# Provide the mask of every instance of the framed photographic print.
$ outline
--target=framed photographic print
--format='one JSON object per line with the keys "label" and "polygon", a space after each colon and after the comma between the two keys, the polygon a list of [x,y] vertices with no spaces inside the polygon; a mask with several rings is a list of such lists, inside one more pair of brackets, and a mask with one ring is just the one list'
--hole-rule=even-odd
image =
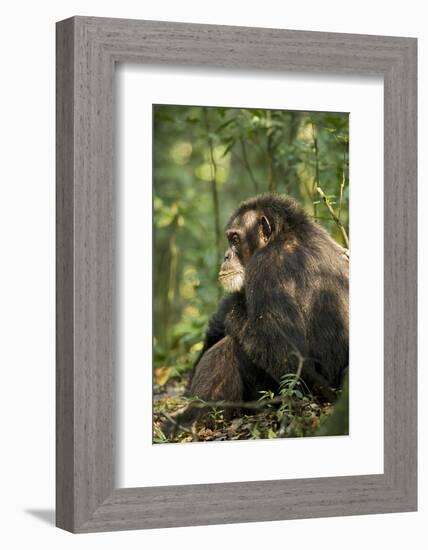
{"label": "framed photographic print", "polygon": [[57,526],[73,532],[84,532],[405,511],[416,510],[416,39],[404,38],[77,17],[57,23]]}
{"label": "framed photographic print", "polygon": [[[157,104],[153,109],[154,199],[154,267],[153,271],[154,311],[154,443],[256,439],[316,435],[321,421],[327,416],[342,389],[349,365],[349,302],[348,171],[349,113],[291,111]],[[348,435],[348,420],[345,413],[335,435]],[[180,401],[183,385],[194,402]],[[227,250],[224,255],[222,228],[226,225]],[[253,411],[248,416],[241,409]]]}

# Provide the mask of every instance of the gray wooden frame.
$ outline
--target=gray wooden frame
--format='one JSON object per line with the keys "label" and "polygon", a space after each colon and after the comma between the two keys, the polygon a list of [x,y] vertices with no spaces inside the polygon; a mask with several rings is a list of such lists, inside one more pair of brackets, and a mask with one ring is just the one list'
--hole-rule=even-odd
{"label": "gray wooden frame", "polygon": [[[84,532],[272,520],[392,512],[415,511],[417,506],[416,297],[416,164],[417,157],[416,104],[416,39],[410,38],[325,33],[98,18],[76,17],[57,23],[57,450],[57,526],[73,532]],[[114,131],[113,127],[114,69],[116,62],[185,65],[264,71],[333,72],[343,74],[380,75],[384,77],[384,184],[385,257],[384,474],[377,475],[182,486],[116,489],[114,485],[114,399],[115,329],[114,325],[115,247]]]}

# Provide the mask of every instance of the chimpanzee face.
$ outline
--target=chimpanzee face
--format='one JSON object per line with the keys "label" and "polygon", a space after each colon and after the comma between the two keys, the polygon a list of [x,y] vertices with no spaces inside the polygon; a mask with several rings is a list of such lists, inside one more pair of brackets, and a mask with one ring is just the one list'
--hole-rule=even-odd
{"label": "chimpanzee face", "polygon": [[229,246],[220,269],[219,275],[219,279],[224,289],[229,292],[235,292],[239,291],[243,288],[245,281],[245,268],[253,253],[265,246],[268,242],[272,232],[271,225],[266,217],[255,210],[249,210],[231,220],[226,229],[226,236],[229,242]]}

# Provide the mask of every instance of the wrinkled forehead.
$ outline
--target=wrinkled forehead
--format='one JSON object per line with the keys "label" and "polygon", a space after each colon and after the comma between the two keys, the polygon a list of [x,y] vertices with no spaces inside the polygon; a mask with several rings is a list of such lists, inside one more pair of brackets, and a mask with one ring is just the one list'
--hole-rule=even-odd
{"label": "wrinkled forehead", "polygon": [[227,227],[228,231],[242,230],[246,232],[246,233],[253,229],[257,225],[259,218],[259,213],[255,210],[248,210],[234,217],[229,223]]}

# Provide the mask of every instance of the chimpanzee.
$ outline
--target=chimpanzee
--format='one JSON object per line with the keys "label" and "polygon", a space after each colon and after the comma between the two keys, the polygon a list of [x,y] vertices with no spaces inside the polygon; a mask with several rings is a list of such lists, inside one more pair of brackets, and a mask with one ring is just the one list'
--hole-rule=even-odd
{"label": "chimpanzee", "polygon": [[208,401],[246,401],[258,398],[260,390],[277,390],[283,376],[298,371],[311,392],[330,400],[334,389],[340,388],[348,363],[349,262],[344,249],[339,246],[318,223],[313,222],[297,202],[286,196],[268,194],[255,197],[242,203],[232,215],[226,227],[226,234],[229,246],[219,273],[219,280],[227,292],[210,321],[203,350],[195,366],[188,395]]}

